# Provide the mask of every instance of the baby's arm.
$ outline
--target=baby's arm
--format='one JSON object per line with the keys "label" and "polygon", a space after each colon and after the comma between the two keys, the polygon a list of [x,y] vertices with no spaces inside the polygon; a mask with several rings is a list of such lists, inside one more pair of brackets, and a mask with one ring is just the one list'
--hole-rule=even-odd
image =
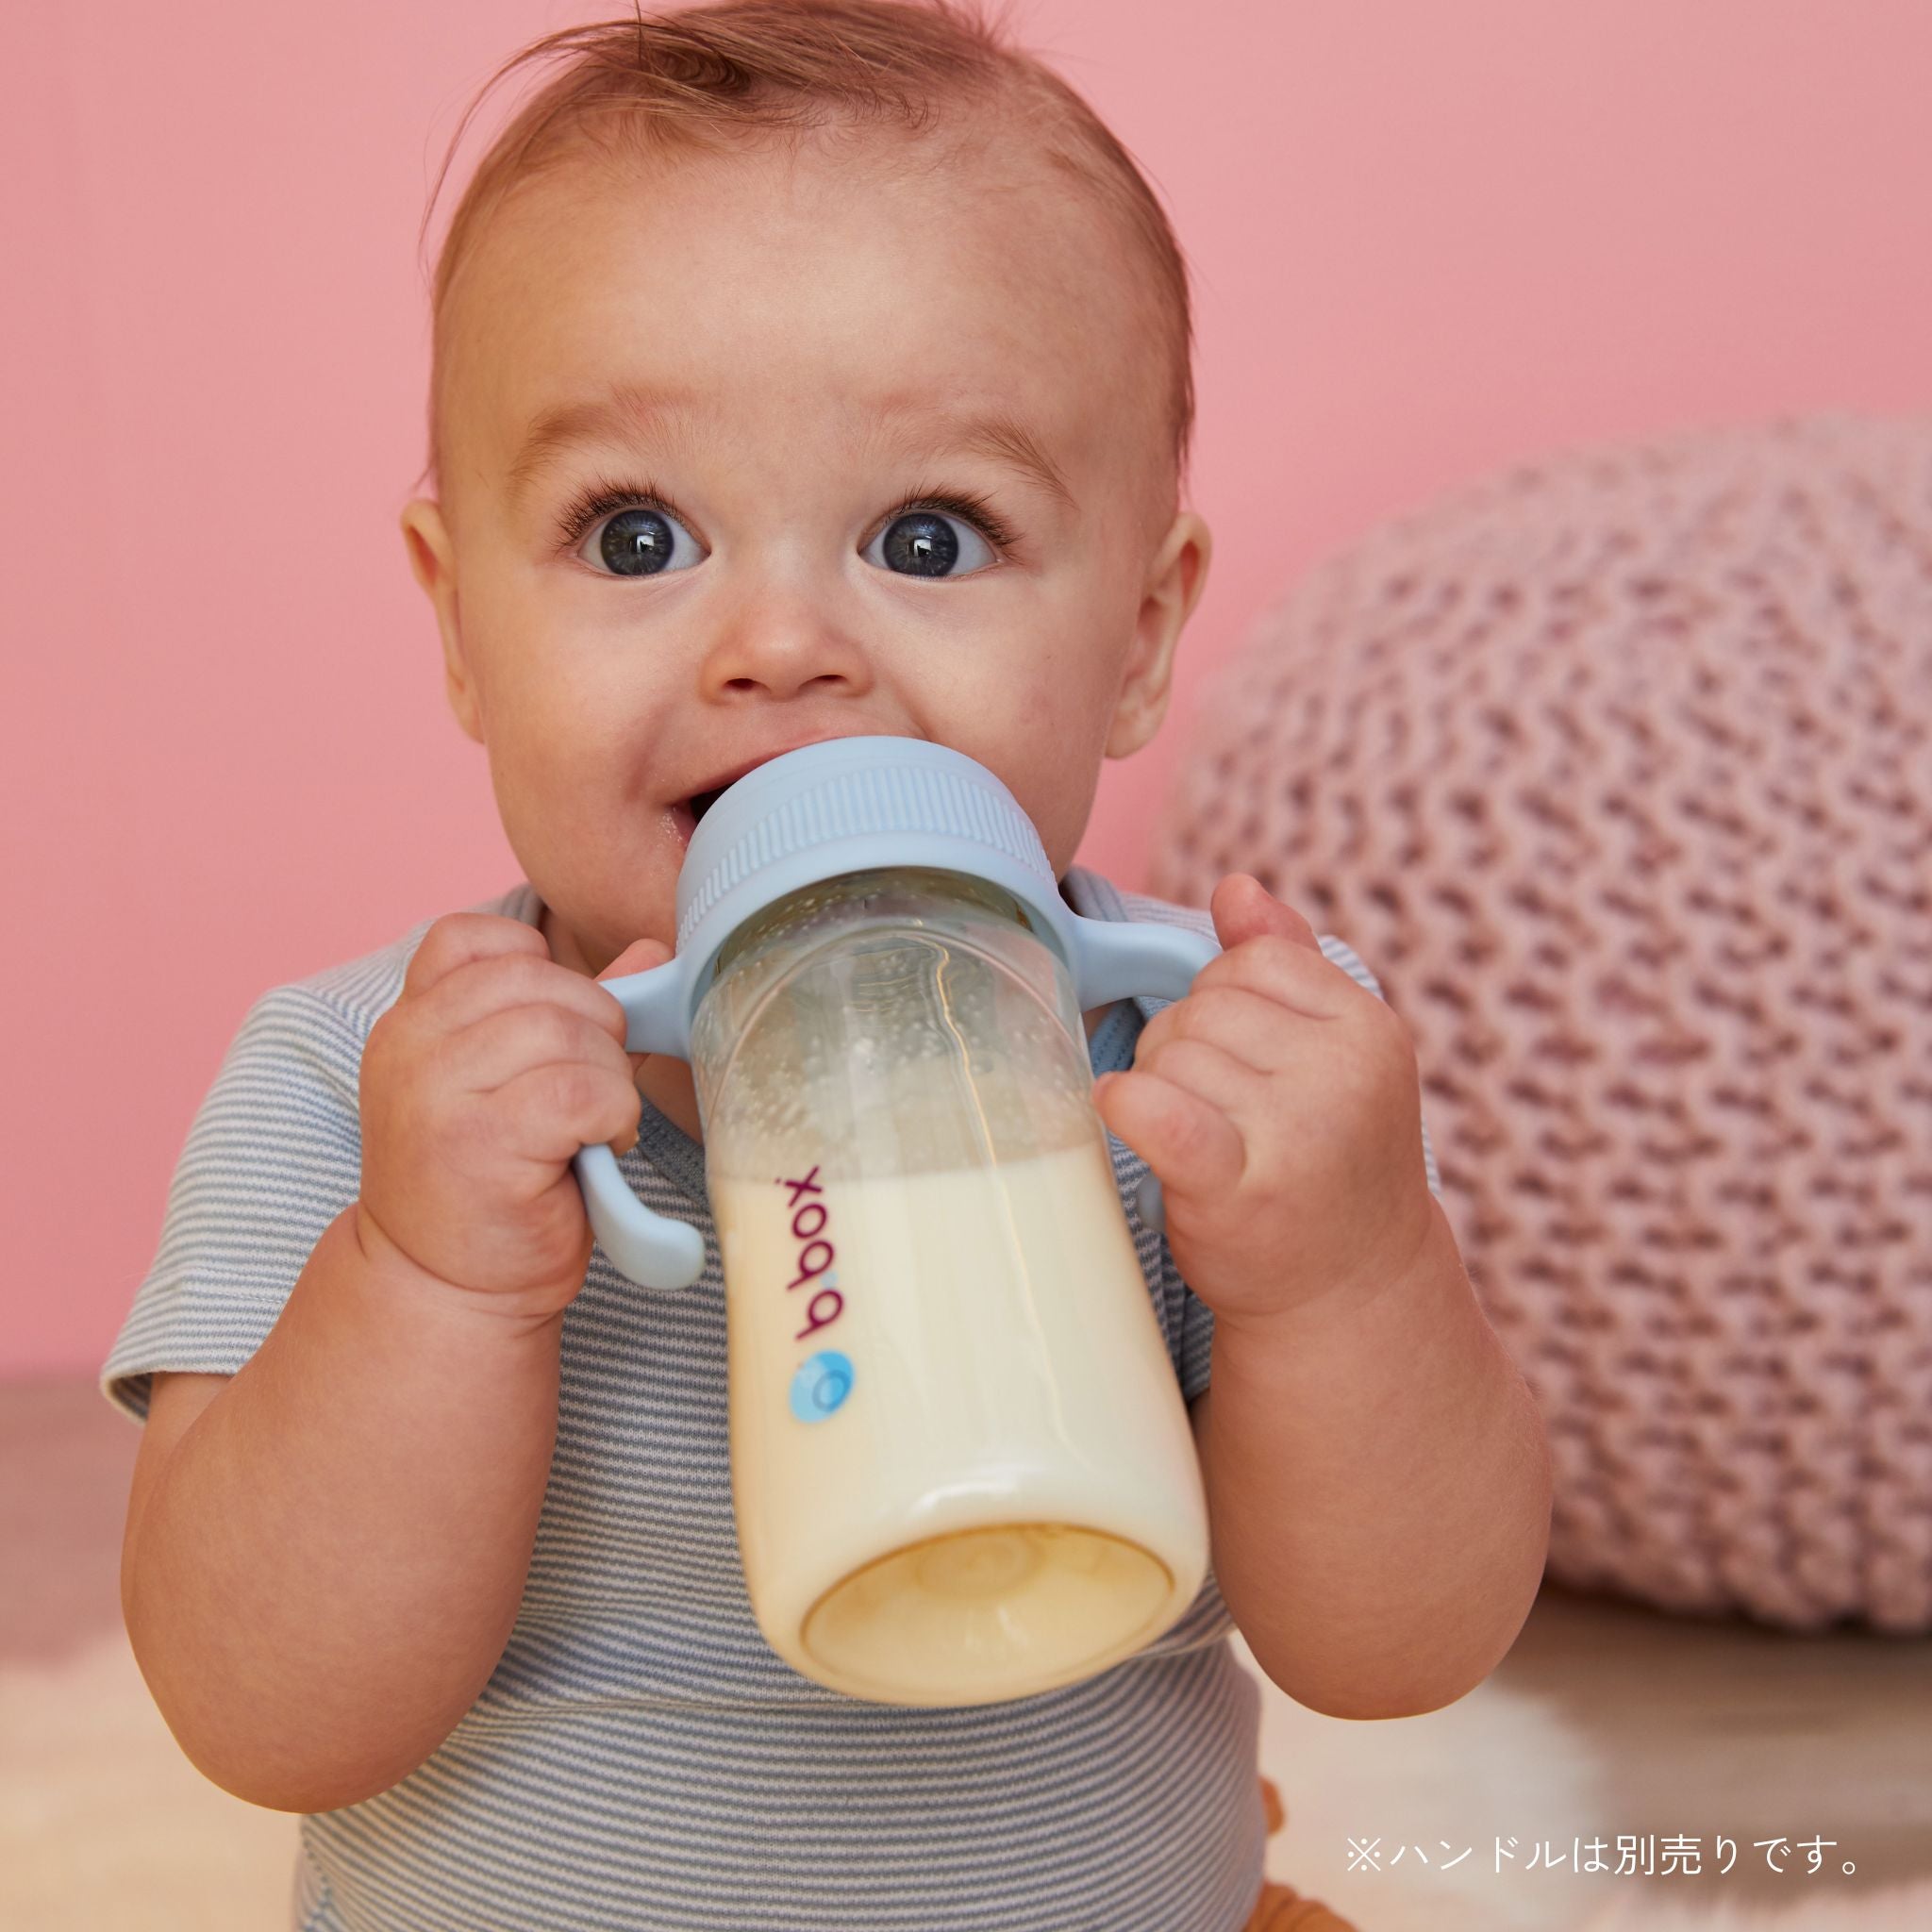
{"label": "baby's arm", "polygon": [[130,1496],[123,1557],[123,1606],[132,1647],[158,1705],[187,1756],[214,1782],[249,1802],[292,1812],[331,1809],[383,1791],[425,1759],[473,1704],[508,1641],[529,1561],[555,1436],[561,1316],[512,1318],[464,1302],[397,1252],[362,1253],[353,1205],[328,1226],[262,1346],[233,1377],[158,1377]]}
{"label": "baby's arm", "polygon": [[[132,1489],[123,1552],[123,1608],[136,1657],[163,1714],[190,1758],[220,1786],[256,1804],[299,1812],[334,1808],[386,1790],[433,1753],[480,1693],[509,1639],[532,1554],[555,1437],[563,1315],[582,1282],[593,1242],[570,1161],[583,1144],[634,1141],[641,1109],[621,1008],[608,991],[551,959],[541,933],[509,919],[459,913],[433,924],[411,959],[401,997],[376,1023],[360,1056],[360,1196],[325,1229],[263,1343],[234,1375],[159,1382]],[[641,970],[670,949],[641,941],[607,971]]]}
{"label": "baby's arm", "polygon": [[1173,1261],[1213,1318],[1210,1387],[1190,1407],[1208,1506],[1213,1567],[1222,1596],[1264,1674],[1296,1701],[1337,1717],[1374,1718],[1429,1712],[1465,1694],[1507,1653],[1539,1589],[1548,1543],[1552,1461],[1534,1395],[1485,1317],[1433,1187],[1421,1125],[1421,1074],[1414,1042],[1359,960],[1334,960],[1308,923],[1248,874],[1229,874],[1209,904],[1223,949],[1140,1033],[1131,1073],[1106,1075],[1094,1098],[1110,1130],[1142,1154],[1162,1181]]}
{"label": "baby's arm", "polygon": [[1512,1644],[1541,1583],[1551,1508],[1551,1457],[1533,1394],[1481,1310],[1441,1204],[1432,1204],[1428,1238],[1407,1269],[1364,1295],[1320,1298],[1262,1324],[1215,1323],[1211,1385],[1191,1410],[1209,1502],[1214,1569],[1226,1604],[1264,1673],[1300,1704],[1333,1716],[1366,1719],[1422,1714],[1455,1701],[1485,1678]]}

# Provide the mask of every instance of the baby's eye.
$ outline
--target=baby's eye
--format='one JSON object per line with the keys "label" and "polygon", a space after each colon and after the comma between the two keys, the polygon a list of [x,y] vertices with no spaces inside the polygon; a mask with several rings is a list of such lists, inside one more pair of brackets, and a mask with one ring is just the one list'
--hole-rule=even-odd
{"label": "baby's eye", "polygon": [[[635,502],[618,509],[589,533],[578,554],[593,548],[612,575],[639,576],[689,568],[704,558],[703,549],[679,522],[659,506]],[[684,539],[684,552],[679,552],[677,539]]]}
{"label": "baby's eye", "polygon": [[[898,574],[932,577],[972,575],[997,559],[984,536],[966,520],[925,508],[918,508],[896,515],[860,555]],[[955,569],[962,555],[962,534],[967,563],[963,569]]]}

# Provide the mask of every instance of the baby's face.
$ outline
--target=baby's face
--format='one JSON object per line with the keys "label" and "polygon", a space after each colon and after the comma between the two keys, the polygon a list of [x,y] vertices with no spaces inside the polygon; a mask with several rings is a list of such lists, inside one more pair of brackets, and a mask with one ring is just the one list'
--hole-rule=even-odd
{"label": "baby's face", "polygon": [[487,747],[495,798],[513,850],[586,970],[597,972],[636,938],[675,939],[675,889],[693,818],[685,801],[751,763],[827,736],[893,734],[940,741],[981,761],[1006,783],[1038,828],[1058,875],[1073,861],[1104,759],[1136,751],[1160,722],[1178,630],[1201,591],[1209,537],[1197,515],[1174,512],[1172,463],[1163,459],[1166,370],[1123,246],[1086,203],[997,143],[925,175],[884,168],[858,144],[671,160],[622,174],[587,164],[513,198],[480,239],[459,283],[444,393],[442,503],[418,500],[403,515],[414,566],[440,614],[451,702],[465,731]]}

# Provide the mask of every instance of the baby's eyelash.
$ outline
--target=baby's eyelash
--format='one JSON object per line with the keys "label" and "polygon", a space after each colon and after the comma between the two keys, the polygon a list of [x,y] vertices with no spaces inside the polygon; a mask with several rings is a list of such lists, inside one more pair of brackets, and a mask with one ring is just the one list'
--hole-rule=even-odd
{"label": "baby's eyelash", "polygon": [[566,546],[574,546],[600,518],[621,508],[641,507],[658,510],[675,518],[689,528],[689,521],[653,485],[633,486],[599,479],[589,484],[571,502],[559,518],[560,541]]}
{"label": "baby's eyelash", "polygon": [[[622,508],[642,507],[661,511],[690,527],[690,521],[652,484],[629,485],[599,478],[587,486],[569,505],[559,519],[560,540],[565,546],[575,546],[601,518]],[[889,510],[880,526],[884,529],[899,517],[920,509],[936,510],[958,517],[974,526],[996,549],[1010,549],[1018,538],[984,497],[973,492],[919,491],[908,496]]]}
{"label": "baby's eyelash", "polygon": [[892,508],[887,514],[879,528],[889,528],[896,518],[920,509],[939,510],[958,517],[975,527],[996,549],[1008,549],[1017,541],[1017,537],[986,499],[973,492],[924,491],[912,494]]}

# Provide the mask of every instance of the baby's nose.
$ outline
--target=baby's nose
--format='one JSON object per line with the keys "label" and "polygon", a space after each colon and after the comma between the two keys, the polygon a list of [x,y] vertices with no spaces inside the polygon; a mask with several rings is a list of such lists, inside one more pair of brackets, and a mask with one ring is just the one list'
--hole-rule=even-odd
{"label": "baby's nose", "polygon": [[720,628],[705,661],[705,681],[713,694],[742,694],[758,690],[775,698],[789,698],[808,691],[858,692],[870,688],[872,676],[866,653],[853,627],[823,599],[797,594],[750,602]]}

